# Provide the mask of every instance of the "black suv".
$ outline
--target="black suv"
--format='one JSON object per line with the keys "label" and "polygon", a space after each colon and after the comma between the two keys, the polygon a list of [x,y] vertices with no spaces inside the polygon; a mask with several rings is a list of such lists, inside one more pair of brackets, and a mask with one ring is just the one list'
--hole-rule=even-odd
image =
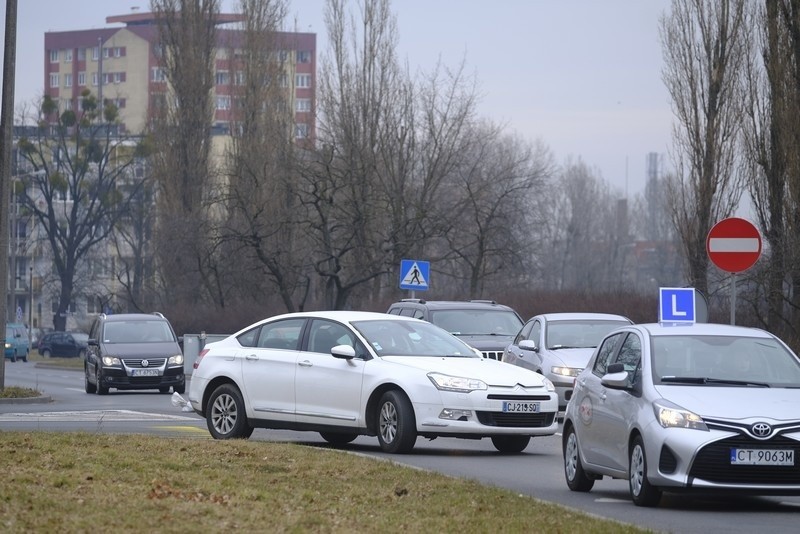
{"label": "black suv", "polygon": [[404,299],[391,305],[387,313],[423,319],[450,332],[481,352],[484,357],[501,361],[505,349],[511,342],[524,323],[517,312],[510,307],[488,300],[452,301],[426,301],[422,299]]}
{"label": "black suv", "polygon": [[85,363],[85,393],[107,394],[111,387],[120,390],[143,389],[157,389],[162,393],[168,393],[171,387],[176,393],[185,393],[184,359],[180,344],[182,340],[176,336],[168,320],[158,312],[151,314],[124,314],[112,315],[100,314],[95,320],[89,332],[88,348]]}

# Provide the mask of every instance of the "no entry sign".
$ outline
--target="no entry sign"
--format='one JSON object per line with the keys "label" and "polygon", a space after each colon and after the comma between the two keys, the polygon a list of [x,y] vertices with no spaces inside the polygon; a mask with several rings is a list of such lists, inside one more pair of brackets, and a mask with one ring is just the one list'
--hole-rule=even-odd
{"label": "no entry sign", "polygon": [[732,217],[722,220],[712,227],[707,237],[706,246],[709,258],[719,269],[732,273],[742,272],[753,266],[760,256],[762,248],[762,241],[758,229],[750,222],[744,219]]}

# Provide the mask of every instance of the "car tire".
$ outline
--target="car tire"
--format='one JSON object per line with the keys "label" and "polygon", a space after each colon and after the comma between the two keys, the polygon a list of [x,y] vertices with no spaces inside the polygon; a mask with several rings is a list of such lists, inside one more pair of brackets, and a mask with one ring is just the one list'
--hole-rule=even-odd
{"label": "car tire", "polygon": [[333,445],[338,446],[345,445],[355,440],[358,436],[358,434],[326,432],[320,432],[320,436],[327,442]]}
{"label": "car tire", "polygon": [[571,491],[583,492],[587,492],[591,490],[594,484],[595,480],[589,477],[584,470],[580,457],[577,437],[573,427],[569,426],[564,432],[563,445],[564,471],[567,485]]}
{"label": "car tire", "polygon": [[528,445],[530,441],[530,436],[492,436],[491,440],[495,448],[502,453],[521,453]]}
{"label": "car tire", "polygon": [[107,395],[109,391],[109,388],[102,385],[102,376],[100,371],[98,368],[96,375],[96,393],[99,395]]}
{"label": "car tire", "polygon": [[394,390],[385,392],[379,401],[376,417],[376,426],[380,447],[384,452],[401,454],[410,452],[414,447],[417,437],[415,415],[411,403],[405,394],[400,391]]}
{"label": "car tire", "polygon": [[158,389],[160,393],[164,394],[169,393],[170,389],[170,387],[168,386],[166,387],[159,387]]}
{"label": "car tire", "polygon": [[647,462],[643,442],[641,436],[636,436],[633,441],[631,446],[629,460],[629,486],[632,500],[636,506],[651,507],[658,505],[662,494],[661,490],[651,485],[647,477]]}
{"label": "car tire", "polygon": [[17,361],[17,357],[15,352],[11,357],[11,362],[15,363]]}
{"label": "car tire", "polygon": [[26,352],[22,357],[22,361],[26,363],[28,362],[28,353]]}
{"label": "car tire", "polygon": [[184,384],[177,386],[173,386],[173,391],[176,393],[180,394],[184,394],[185,392],[185,384]]}
{"label": "car tire", "polygon": [[51,351],[47,349],[43,349],[45,350],[41,351],[41,354],[43,358],[50,358],[51,356]]}
{"label": "car tire", "polygon": [[84,370],[85,388],[85,392],[88,394],[95,394],[97,389],[96,385],[91,383],[89,377],[89,373],[88,368],[86,365]]}
{"label": "car tire", "polygon": [[223,384],[216,388],[209,399],[206,414],[207,426],[212,436],[216,439],[244,439],[249,438],[253,431],[247,420],[245,405],[240,391],[233,384]]}

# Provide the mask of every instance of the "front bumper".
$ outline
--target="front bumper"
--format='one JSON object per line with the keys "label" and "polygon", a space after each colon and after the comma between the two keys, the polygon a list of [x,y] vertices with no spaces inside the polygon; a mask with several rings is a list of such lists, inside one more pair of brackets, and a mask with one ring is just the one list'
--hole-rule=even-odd
{"label": "front bumper", "polygon": [[[650,465],[657,467],[649,473],[650,482],[657,486],[701,490],[729,490],[747,493],[795,495],[800,494],[800,432],[777,433],[769,439],[755,439],[745,431],[747,424],[741,424],[741,431],[718,428],[709,423],[709,432],[684,429],[659,429],[648,437],[645,433],[645,445]],[[789,466],[749,465],[736,465],[731,463],[731,449],[766,449],[785,450],[790,449],[794,451],[794,465]]]}
{"label": "front bumper", "polygon": [[126,368],[112,367],[105,367],[102,369],[100,379],[102,386],[122,390],[157,389],[171,387],[178,387],[185,386],[185,377],[182,366],[163,369],[159,369],[160,375],[156,376],[131,376],[131,370]]}
{"label": "front bumper", "polygon": [[[491,388],[487,391],[474,391],[470,393],[440,392],[441,403],[415,402],[414,408],[417,419],[417,429],[419,434],[426,437],[449,437],[480,438],[493,436],[512,435],[543,436],[556,434],[558,427],[557,415],[558,409],[558,395],[543,388],[530,389],[518,388],[511,390],[500,388]],[[518,402],[538,402],[539,410],[533,413],[513,413],[503,412],[503,401]],[[449,419],[442,416],[446,409],[459,415],[458,419]]]}

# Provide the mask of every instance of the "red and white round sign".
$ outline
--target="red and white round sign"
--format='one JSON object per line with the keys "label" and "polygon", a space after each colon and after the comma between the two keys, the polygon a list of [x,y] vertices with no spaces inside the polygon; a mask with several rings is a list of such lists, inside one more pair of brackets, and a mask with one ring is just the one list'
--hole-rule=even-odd
{"label": "red and white round sign", "polygon": [[733,273],[745,271],[754,265],[760,256],[762,249],[762,240],[759,231],[749,220],[733,217],[720,221],[712,227],[707,236],[706,247],[709,258],[719,269]]}

